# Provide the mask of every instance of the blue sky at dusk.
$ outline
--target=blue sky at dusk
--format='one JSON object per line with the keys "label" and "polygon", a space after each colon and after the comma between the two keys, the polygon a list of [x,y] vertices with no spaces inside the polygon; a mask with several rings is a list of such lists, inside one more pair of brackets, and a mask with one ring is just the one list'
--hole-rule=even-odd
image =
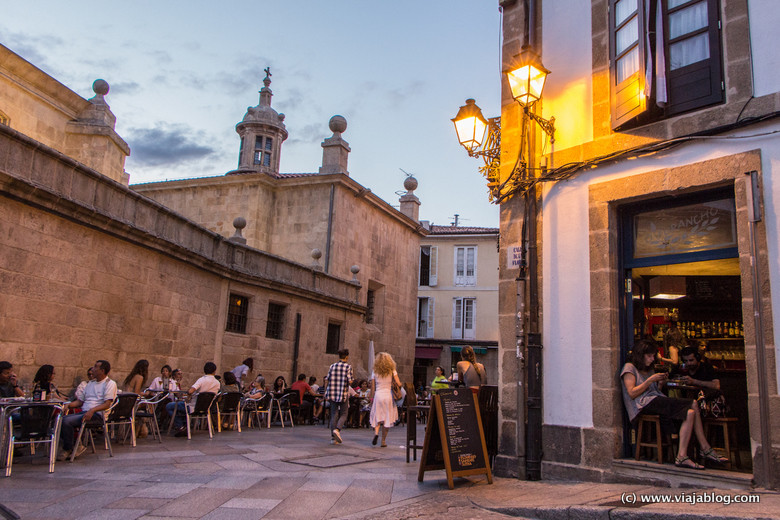
{"label": "blue sky at dusk", "polygon": [[349,170],[352,177],[395,206],[405,177],[400,167],[418,177],[421,218],[448,225],[455,213],[461,214],[461,225],[498,227],[498,208],[488,203],[485,182],[478,172],[481,161],[469,158],[457,143],[451,119],[467,97],[474,97],[488,118],[500,113],[500,15],[496,0],[430,0],[299,2],[261,0],[218,2],[192,1],[72,2],[52,1],[16,2],[1,0],[0,42],[86,98],[91,97],[92,80],[103,77],[112,87],[106,99],[117,118],[117,130],[133,150],[125,165],[132,183],[221,175],[237,166],[239,139],[234,129],[249,107],[257,104],[265,66],[272,69],[273,108],[286,114],[285,123],[290,134],[282,149],[281,172],[317,172],[322,160],[321,142],[330,135],[328,119],[340,113],[349,123],[343,136],[350,144]]}

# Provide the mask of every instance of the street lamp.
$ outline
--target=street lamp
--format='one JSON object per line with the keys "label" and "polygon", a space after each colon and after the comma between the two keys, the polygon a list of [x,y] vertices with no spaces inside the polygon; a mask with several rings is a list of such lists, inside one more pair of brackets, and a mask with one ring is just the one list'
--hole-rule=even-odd
{"label": "street lamp", "polygon": [[541,98],[547,75],[551,73],[543,65],[540,58],[529,45],[524,45],[517,59],[519,66],[506,72],[512,96],[523,108],[524,114],[537,123],[550,137],[551,144],[555,141],[554,134],[555,130],[554,125],[554,116],[547,120],[537,115],[531,111],[534,104]]}
{"label": "street lamp", "polygon": [[454,124],[459,143],[464,147],[470,157],[483,157],[484,164],[479,171],[486,177],[489,190],[489,200],[497,200],[500,193],[499,184],[500,148],[500,117],[486,119],[483,115],[481,110],[476,104],[474,99],[467,99],[465,105],[461,106],[455,118],[451,119]]}

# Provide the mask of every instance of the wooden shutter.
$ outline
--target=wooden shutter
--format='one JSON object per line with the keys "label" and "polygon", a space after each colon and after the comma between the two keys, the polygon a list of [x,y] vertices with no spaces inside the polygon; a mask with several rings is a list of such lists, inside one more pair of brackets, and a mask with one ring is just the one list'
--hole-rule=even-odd
{"label": "wooden shutter", "polygon": [[[702,2],[688,4],[669,10],[667,2],[663,2],[664,10],[664,51],[666,55],[668,94],[668,103],[666,107],[666,115],[671,115],[722,102],[724,98],[722,84],[721,41],[719,23],[719,8],[717,0],[702,0]],[[708,26],[697,31],[691,32],[674,39],[670,39],[670,14],[690,8],[701,3],[706,3]],[[709,50],[709,58],[672,70],[671,47],[676,43],[696,36],[707,39]]]}
{"label": "wooden shutter", "polygon": [[429,286],[437,286],[437,269],[438,255],[436,246],[431,246],[429,254]]}
{"label": "wooden shutter", "polygon": [[433,297],[428,297],[428,309],[427,333],[426,337],[430,338],[434,338],[434,306],[435,302]]}
{"label": "wooden shutter", "polygon": [[462,323],[463,311],[462,304],[463,306],[463,300],[460,298],[453,298],[452,325],[452,339],[462,339],[463,335]]}
{"label": "wooden shutter", "polygon": [[[463,299],[463,339],[475,339],[476,303],[475,299]],[[470,319],[466,319],[469,317],[470,315]]]}
{"label": "wooden shutter", "polygon": [[[616,19],[620,10],[633,0],[610,0],[609,9],[610,53],[610,93],[612,128],[615,129],[635,119],[647,110],[647,99],[645,95],[645,77],[647,52],[646,47],[646,26],[644,8],[645,0],[636,0],[636,9],[630,14],[620,20]],[[629,34],[636,23],[637,39],[623,48],[618,49],[618,34]],[[636,70],[624,77],[620,70],[621,64],[630,61],[634,64],[634,59],[639,62]]]}

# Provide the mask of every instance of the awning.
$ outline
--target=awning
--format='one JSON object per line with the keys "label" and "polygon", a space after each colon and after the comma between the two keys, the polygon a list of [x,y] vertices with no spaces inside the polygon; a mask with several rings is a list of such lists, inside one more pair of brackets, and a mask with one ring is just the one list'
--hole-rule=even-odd
{"label": "awning", "polygon": [[[487,352],[487,348],[476,347],[472,347],[476,355],[477,354],[486,354]],[[463,346],[459,346],[451,345],[450,348],[451,352],[461,352],[464,347]]]}
{"label": "awning", "polygon": [[440,346],[416,346],[415,353],[415,359],[439,359],[441,353],[442,347]]}

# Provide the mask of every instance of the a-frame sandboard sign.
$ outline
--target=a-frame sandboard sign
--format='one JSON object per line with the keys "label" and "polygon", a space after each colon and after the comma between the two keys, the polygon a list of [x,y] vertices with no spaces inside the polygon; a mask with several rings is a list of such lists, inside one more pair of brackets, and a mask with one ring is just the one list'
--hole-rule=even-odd
{"label": "a-frame sandboard sign", "polygon": [[468,388],[441,389],[433,396],[418,475],[418,481],[422,482],[426,471],[445,469],[449,488],[454,489],[453,477],[482,474],[486,474],[488,483],[492,485],[492,477],[479,408],[477,394]]}

